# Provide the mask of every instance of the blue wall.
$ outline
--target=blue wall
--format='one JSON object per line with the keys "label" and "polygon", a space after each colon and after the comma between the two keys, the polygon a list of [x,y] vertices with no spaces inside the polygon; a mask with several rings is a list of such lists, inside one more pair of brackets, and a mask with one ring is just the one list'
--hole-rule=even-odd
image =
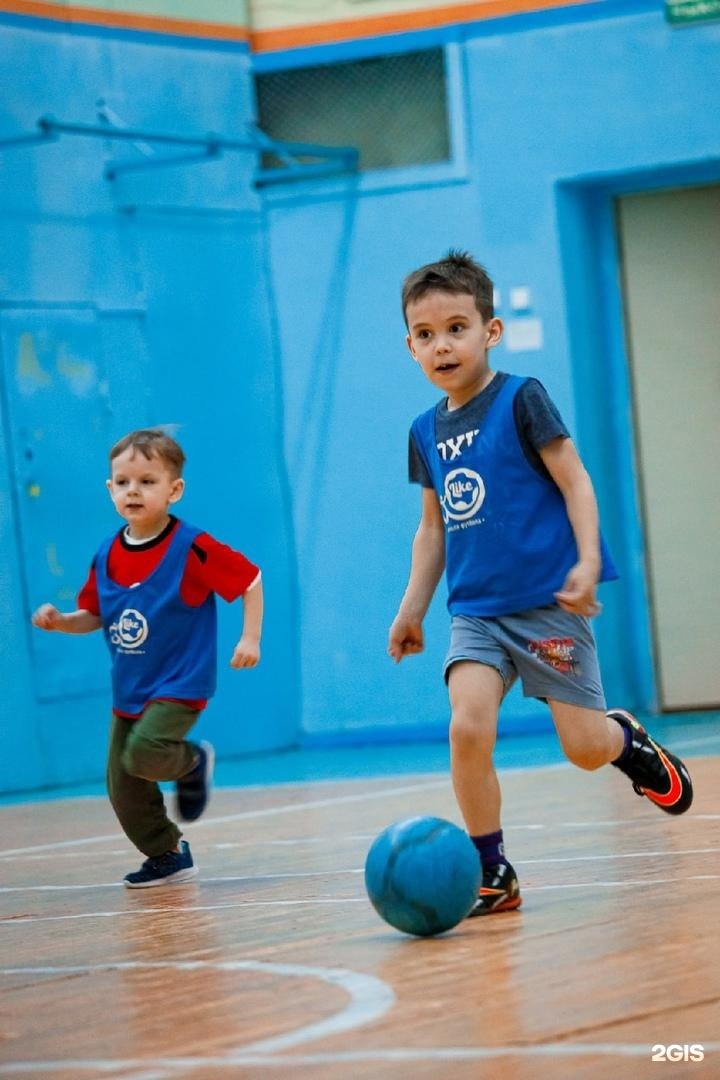
{"label": "blue wall", "polygon": [[[405,584],[420,495],[405,482],[408,425],[436,396],[406,352],[397,294],[404,273],[455,245],[470,249],[488,265],[500,290],[500,313],[506,320],[541,319],[544,344],[535,351],[496,350],[496,366],[542,378],[571,426],[597,484],[605,528],[622,569],[622,582],[604,590],[605,612],[596,625],[609,697],[631,707],[652,708],[655,699],[613,233],[612,197],[625,190],[720,177],[716,93],[720,71],[720,23],[670,28],[659,3],[595,5],[423,34],[256,58],[262,69],[442,43],[449,48],[455,155],[450,165],[337,181],[303,182],[258,197],[250,182],[252,159],[235,154],[210,163],[128,175],[111,184],[101,177],[107,159],[149,154],[147,149],[67,136],[52,145],[0,151],[0,263],[3,396],[0,430],[0,563],[4,754],[0,762],[0,791],[93,777],[101,772],[108,702],[102,643],[48,635],[41,648],[26,621],[42,587],[72,594],[102,533],[117,525],[102,490],[107,442],[138,423],[175,422],[189,458],[185,514],[262,564],[269,606],[263,663],[255,673],[222,672],[219,694],[204,722],[223,754],[248,752],[295,742],[438,734],[449,712],[439,671],[448,633],[442,588],[427,619],[427,652],[395,668],[385,653],[387,631]],[[92,123],[100,98],[117,122],[154,131],[239,133],[254,113],[251,58],[244,49],[131,35],[59,30],[31,19],[0,22],[7,91],[0,106],[0,136],[30,131],[42,113]],[[55,415],[47,439],[63,441],[63,409],[74,416],[73,381],[57,361],[72,339],[90,362],[81,411],[96,439],[70,437],[53,456],[38,439],[25,459],[24,408]],[[25,318],[40,360],[56,379],[26,396],[16,378],[16,349]],[[538,707],[513,695],[504,719],[506,729],[547,723]],[[515,285],[530,288],[533,307],[523,315],[510,310],[509,293]],[[220,639],[229,652],[241,613],[223,610]],[[49,503],[26,500],[37,470]],[[83,672],[78,687],[67,689],[67,671]]]}
{"label": "blue wall", "polygon": [[[285,746],[297,739],[299,719],[295,558],[283,448],[282,395],[272,329],[272,288],[268,277],[261,209],[249,179],[255,163],[251,155],[230,154],[218,161],[128,174],[111,184],[103,178],[104,163],[177,151],[68,135],[51,144],[0,151],[0,331],[3,388],[0,433],[0,501],[3,754],[0,760],[0,791],[102,776],[109,706],[107,657],[99,637],[79,639],[29,629],[29,613],[44,599],[70,609],[100,538],[120,525],[104,489],[109,445],[132,426],[174,423],[189,460],[183,514],[262,565],[270,611],[261,667],[252,672],[233,672],[226,666],[241,625],[241,605],[221,606],[219,692],[202,723],[224,754]],[[250,63],[246,50],[191,47],[137,37],[58,32],[49,26],[19,21],[0,27],[6,90],[0,112],[0,138],[32,131],[40,115],[93,124],[99,98],[115,123],[152,132],[241,134],[254,112]]]}
{"label": "blue wall", "polygon": [[[439,727],[448,711],[439,671],[447,637],[442,588],[428,617],[428,652],[393,669],[384,655],[385,635],[406,581],[411,540],[419,510],[419,493],[406,485],[406,439],[410,420],[438,396],[406,354],[398,297],[404,273],[456,246],[470,249],[491,269],[500,293],[499,314],[507,321],[537,317],[543,324],[543,347],[532,351],[495,350],[495,366],[542,378],[573,431],[597,485],[605,529],[622,570],[622,582],[602,589],[605,612],[595,623],[609,700],[647,711],[656,706],[628,389],[613,234],[612,196],[624,190],[720,178],[720,133],[714,89],[720,76],[720,23],[676,29],[665,23],[661,4],[600,5],[528,18],[488,22],[421,39],[424,46],[443,41],[461,57],[451,68],[451,97],[461,103],[456,122],[457,157],[443,181],[436,166],[365,178],[358,183],[276,193],[269,213],[273,273],[280,324],[302,611],[303,718],[306,729],[319,739],[387,725]],[[546,722],[533,704],[514,697],[504,713],[507,729]],[[514,286],[530,288],[533,308],[516,317],[507,302]],[[406,36],[382,43],[388,51],[421,42]],[[351,58],[353,46],[337,47],[336,57]],[[302,58],[332,58],[328,48]],[[265,58],[265,68],[284,63],[284,58]]]}

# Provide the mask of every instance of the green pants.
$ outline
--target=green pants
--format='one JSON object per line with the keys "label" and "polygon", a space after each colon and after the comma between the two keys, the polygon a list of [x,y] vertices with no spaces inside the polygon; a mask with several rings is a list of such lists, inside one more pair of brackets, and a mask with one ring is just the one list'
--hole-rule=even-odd
{"label": "green pants", "polygon": [[147,706],[140,719],[132,721],[113,715],[110,736],[107,767],[107,786],[111,804],[127,837],[146,857],[155,857],[175,848],[182,834],[177,825],[168,818],[158,781],[175,780],[190,772],[196,756],[194,745],[184,740],[197,718],[198,712],[182,704],[164,701],[153,701]]}

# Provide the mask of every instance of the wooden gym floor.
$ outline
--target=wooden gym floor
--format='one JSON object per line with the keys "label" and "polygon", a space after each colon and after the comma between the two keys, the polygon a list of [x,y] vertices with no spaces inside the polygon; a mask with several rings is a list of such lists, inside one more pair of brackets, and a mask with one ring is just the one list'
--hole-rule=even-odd
{"label": "wooden gym floor", "polygon": [[[611,767],[589,775],[565,765],[501,769],[507,850],[521,878],[524,906],[515,912],[464,922],[443,937],[408,938],[381,922],[364,895],[362,868],[373,837],[393,820],[430,813],[459,822],[447,774],[439,771],[217,788],[205,817],[185,830],[201,875],[189,885],[129,892],[118,881],[141,860],[120,833],[104,796],[13,803],[0,807],[0,1075],[72,1080],[106,1077],[154,1080],[294,1077],[298,1080],[536,1080],[720,1076],[720,804],[718,796],[720,756],[689,757],[696,793],[694,808],[682,818],[670,818],[633,793],[628,781]],[[651,1060],[670,1043],[680,1047],[679,1062]],[[689,1046],[703,1047],[703,1060],[691,1060]]]}

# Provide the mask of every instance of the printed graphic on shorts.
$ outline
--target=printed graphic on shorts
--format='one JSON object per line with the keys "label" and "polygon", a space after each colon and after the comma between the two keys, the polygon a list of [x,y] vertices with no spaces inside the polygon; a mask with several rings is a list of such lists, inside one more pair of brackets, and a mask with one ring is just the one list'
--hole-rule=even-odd
{"label": "printed graphic on shorts", "polygon": [[121,614],[116,622],[111,624],[109,628],[110,642],[117,647],[119,652],[141,652],[140,647],[147,639],[149,631],[147,620],[143,614],[135,609],[125,609]]}
{"label": "printed graphic on shorts", "polygon": [[571,638],[552,638],[543,640],[532,641],[528,643],[528,650],[536,655],[539,660],[561,673],[571,675],[576,673],[576,665],[574,659],[575,641]]}
{"label": "printed graphic on shorts", "polygon": [[471,469],[457,468],[448,473],[445,479],[444,492],[440,499],[442,508],[444,520],[447,525],[449,521],[465,522],[476,515],[482,505],[485,498],[485,485],[479,474]]}

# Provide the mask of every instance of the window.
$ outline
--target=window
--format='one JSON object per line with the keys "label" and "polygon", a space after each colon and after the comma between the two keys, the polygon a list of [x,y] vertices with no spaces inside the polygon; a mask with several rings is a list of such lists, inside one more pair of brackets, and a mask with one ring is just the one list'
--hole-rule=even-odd
{"label": "window", "polygon": [[[447,162],[451,156],[444,50],[437,48],[427,50],[258,74],[256,78],[260,129],[278,140],[333,146],[354,146],[360,151],[360,171],[380,170],[412,165]],[[269,152],[263,161],[266,168],[278,167],[281,163]]]}

